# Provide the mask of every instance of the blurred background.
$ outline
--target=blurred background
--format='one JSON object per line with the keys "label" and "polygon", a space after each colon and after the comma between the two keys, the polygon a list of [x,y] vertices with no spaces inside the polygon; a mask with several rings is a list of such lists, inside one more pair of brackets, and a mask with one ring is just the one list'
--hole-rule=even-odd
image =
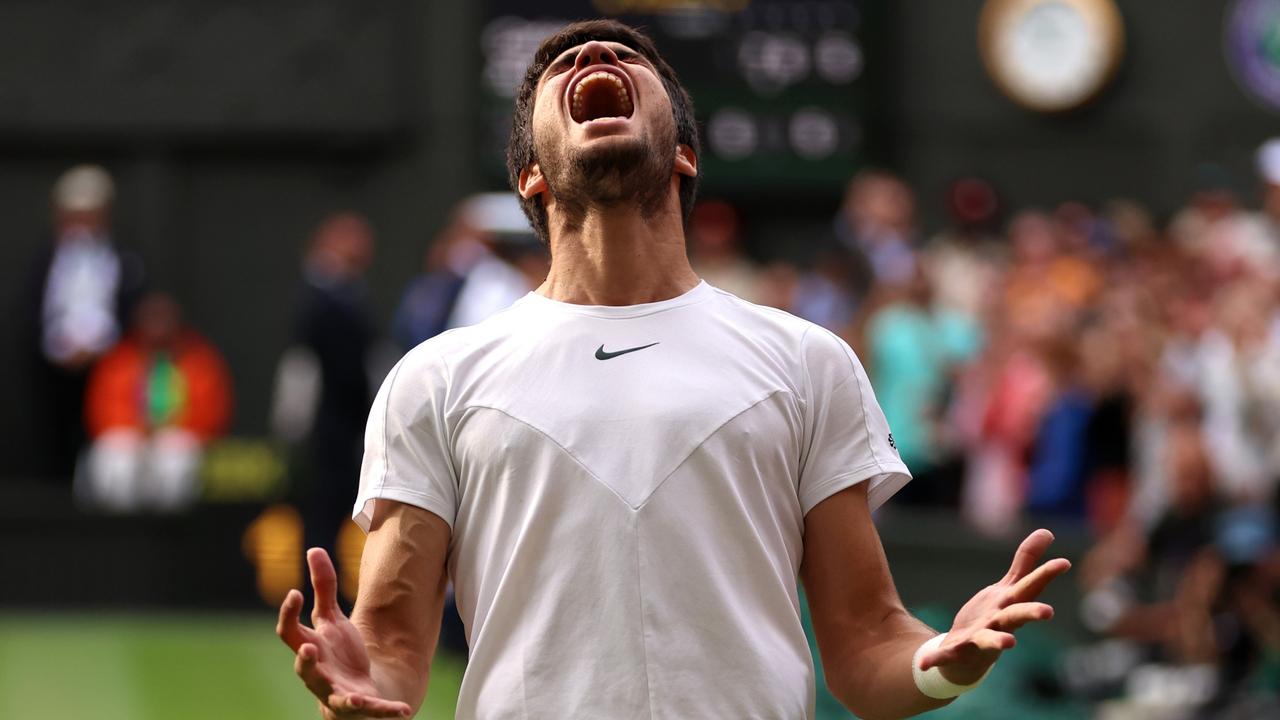
{"label": "blurred background", "polygon": [[[273,632],[275,604],[302,578],[303,547],[330,547],[351,601],[363,536],[348,523],[370,394],[403,351],[445,329],[477,322],[539,284],[548,261],[506,188],[503,156],[514,87],[541,39],[572,19],[611,15],[646,27],[693,94],[704,138],[703,195],[689,226],[689,252],[703,278],[746,299],[795,312],[840,334],[861,354],[915,480],[877,518],[904,601],[941,630],[971,593],[1003,574],[1016,541],[1032,526],[1050,526],[1076,570],[1050,592],[1058,620],[1026,631],[988,682],[934,718],[1280,718],[1280,593],[1276,485],[1280,477],[1280,140],[1280,41],[1280,0],[577,0],[446,2],[329,0],[202,3],[195,0],[0,1],[0,268],[0,714],[0,718],[307,718],[315,711]],[[465,661],[463,630],[449,615],[422,718],[449,717]],[[850,717],[820,691],[819,717]]]}

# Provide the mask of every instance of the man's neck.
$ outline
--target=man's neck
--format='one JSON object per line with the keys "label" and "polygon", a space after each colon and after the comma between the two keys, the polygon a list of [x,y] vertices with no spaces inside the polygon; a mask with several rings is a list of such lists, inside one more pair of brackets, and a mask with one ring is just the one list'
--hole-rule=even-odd
{"label": "man's neck", "polygon": [[551,226],[552,261],[548,276],[536,292],[555,300],[577,304],[621,306],[661,301],[679,296],[696,286],[700,280],[689,265],[679,210],[662,211],[653,217],[645,217],[638,208],[628,206],[588,210],[580,224],[567,227],[559,220],[552,205],[547,209]]}

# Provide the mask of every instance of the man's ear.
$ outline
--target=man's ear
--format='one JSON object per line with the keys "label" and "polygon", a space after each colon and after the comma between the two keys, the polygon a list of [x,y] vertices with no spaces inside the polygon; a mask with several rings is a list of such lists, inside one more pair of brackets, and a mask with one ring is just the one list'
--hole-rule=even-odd
{"label": "man's ear", "polygon": [[674,165],[674,171],[675,173],[692,177],[697,177],[697,158],[693,151],[689,146],[682,144],[678,144]]}
{"label": "man's ear", "polygon": [[535,162],[524,168],[521,172],[518,178],[518,191],[522,198],[526,199],[530,199],[538,195],[547,190],[547,183],[540,170],[539,165]]}

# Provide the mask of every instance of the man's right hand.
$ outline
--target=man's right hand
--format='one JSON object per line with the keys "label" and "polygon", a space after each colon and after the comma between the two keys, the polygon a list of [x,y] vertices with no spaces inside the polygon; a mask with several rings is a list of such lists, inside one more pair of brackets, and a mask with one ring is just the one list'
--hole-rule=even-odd
{"label": "man's right hand", "polygon": [[312,617],[314,628],[308,628],[299,621],[304,598],[298,590],[291,590],[282,603],[276,633],[296,655],[295,671],[309,690],[318,698],[325,718],[332,720],[346,720],[358,718],[403,718],[412,715],[411,707],[403,702],[384,699],[371,674],[371,665],[361,633],[342,612],[337,602],[337,576],[330,558],[322,548],[312,548],[306,553],[314,590],[315,606]]}

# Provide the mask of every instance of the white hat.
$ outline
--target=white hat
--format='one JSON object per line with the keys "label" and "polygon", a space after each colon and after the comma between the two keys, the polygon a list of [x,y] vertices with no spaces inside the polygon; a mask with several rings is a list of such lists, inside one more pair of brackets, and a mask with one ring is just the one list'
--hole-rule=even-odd
{"label": "white hat", "polygon": [[485,232],[499,236],[513,236],[533,235],[534,232],[527,218],[524,214],[516,194],[510,191],[481,193],[474,194],[465,199],[462,205],[463,216],[469,224]]}
{"label": "white hat", "polygon": [[64,172],[53,187],[52,198],[54,206],[62,210],[75,211],[82,211],[100,209],[110,205],[114,196],[114,183],[109,173],[102,166],[85,164],[76,166]]}
{"label": "white hat", "polygon": [[1274,185],[1280,185],[1280,138],[1273,138],[1264,143],[1259,149],[1256,156],[1259,175],[1268,183]]}

